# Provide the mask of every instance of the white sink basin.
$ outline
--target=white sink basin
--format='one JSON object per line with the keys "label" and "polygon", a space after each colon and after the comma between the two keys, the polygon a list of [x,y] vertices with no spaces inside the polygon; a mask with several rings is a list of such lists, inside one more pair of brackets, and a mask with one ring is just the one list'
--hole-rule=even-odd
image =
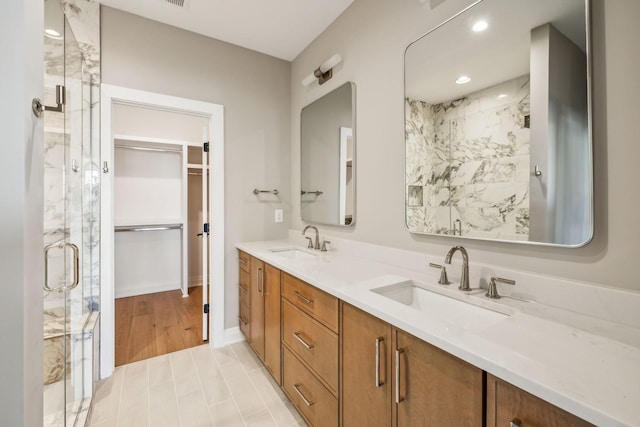
{"label": "white sink basin", "polygon": [[310,253],[298,249],[292,248],[282,248],[280,249],[271,249],[270,251],[275,254],[282,257],[290,259],[298,259],[302,260],[307,259],[314,259],[317,255]]}
{"label": "white sink basin", "polygon": [[506,306],[504,312],[496,311],[495,307],[490,308],[481,306],[462,300],[437,293],[426,288],[418,282],[411,280],[405,280],[400,282],[371,289],[371,291],[433,317],[436,317],[450,324],[463,329],[476,329],[488,327],[509,317],[510,312]]}

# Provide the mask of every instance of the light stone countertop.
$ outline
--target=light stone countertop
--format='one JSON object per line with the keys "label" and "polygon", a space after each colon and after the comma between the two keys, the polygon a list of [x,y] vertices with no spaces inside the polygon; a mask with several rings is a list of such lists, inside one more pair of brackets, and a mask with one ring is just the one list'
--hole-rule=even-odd
{"label": "light stone countertop", "polygon": [[[447,287],[437,284],[437,271],[426,274],[424,264],[411,268],[393,263],[394,257],[390,256],[384,262],[353,251],[331,250],[325,253],[309,250],[287,240],[236,244],[238,248],[344,301],[368,312],[403,330],[596,425],[617,426],[640,425],[640,328],[630,325],[531,301],[503,298],[496,302],[484,297],[485,290],[478,289],[468,293],[457,290],[457,282]],[[461,300],[460,304],[447,304],[447,315],[419,311],[371,291],[375,288],[409,279],[419,281],[429,290]],[[496,321],[461,327],[459,320],[474,314],[466,302],[506,314]],[[315,254],[312,259],[290,259],[271,250],[293,248]],[[606,291],[585,287],[586,292],[594,292],[601,300]],[[631,305],[623,308],[640,316],[640,306]],[[637,293],[629,291],[633,305],[640,300]],[[472,273],[471,287],[477,286]]]}

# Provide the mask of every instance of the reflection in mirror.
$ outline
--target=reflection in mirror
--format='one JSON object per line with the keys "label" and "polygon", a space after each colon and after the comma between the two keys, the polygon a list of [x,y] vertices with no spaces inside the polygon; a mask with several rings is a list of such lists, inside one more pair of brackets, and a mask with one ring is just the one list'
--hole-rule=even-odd
{"label": "reflection in mirror", "polygon": [[413,43],[405,51],[406,221],[409,232],[578,247],[591,240],[593,228],[593,197],[587,40],[587,3],[582,0],[482,0]]}
{"label": "reflection in mirror", "polygon": [[355,204],[355,155],[354,125],[355,85],[349,81],[301,110],[301,216],[303,221],[322,224],[350,226],[355,222],[354,208]]}

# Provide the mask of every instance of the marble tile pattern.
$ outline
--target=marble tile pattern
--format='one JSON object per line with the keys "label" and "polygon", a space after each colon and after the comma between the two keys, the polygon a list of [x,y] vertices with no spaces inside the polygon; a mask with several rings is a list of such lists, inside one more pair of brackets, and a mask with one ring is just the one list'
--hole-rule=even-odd
{"label": "marble tile pattern", "polygon": [[120,426],[186,427],[197,426],[235,427],[240,426],[307,426],[298,413],[245,342],[241,342],[221,349],[212,349],[208,344],[118,367],[111,377],[101,382],[96,391],[88,425],[97,427]]}
{"label": "marble tile pattern", "polygon": [[75,36],[88,70],[96,84],[100,84],[100,62],[101,58],[100,53],[100,3],[92,0],[59,0],[62,8]]}
{"label": "marble tile pattern", "polygon": [[529,77],[528,74],[455,100],[434,105],[418,100],[406,99],[406,174],[407,194],[415,192],[415,186],[423,186],[423,206],[407,201],[406,218],[409,231],[419,233],[453,234],[455,220],[461,221],[462,236],[514,240],[527,240],[529,216],[529,155],[530,131],[525,126],[525,116],[529,115]]}

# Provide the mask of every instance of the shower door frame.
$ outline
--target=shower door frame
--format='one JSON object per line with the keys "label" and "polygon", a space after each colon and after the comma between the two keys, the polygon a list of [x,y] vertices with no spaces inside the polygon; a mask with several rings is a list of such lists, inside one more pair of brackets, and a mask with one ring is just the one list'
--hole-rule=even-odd
{"label": "shower door frame", "polygon": [[101,84],[101,162],[104,166],[101,193],[101,246],[101,315],[100,378],[107,378],[113,373],[115,365],[114,348],[115,337],[114,246],[114,219],[113,196],[114,186],[113,175],[110,170],[113,164],[114,154],[113,110],[115,104],[133,105],[207,117],[209,122],[210,164],[209,188],[211,197],[209,201],[211,226],[215,231],[209,240],[210,282],[210,294],[209,329],[211,335],[209,343],[214,347],[221,347],[226,344],[224,324],[225,315],[224,304],[224,119],[224,109],[222,105],[110,85]]}

